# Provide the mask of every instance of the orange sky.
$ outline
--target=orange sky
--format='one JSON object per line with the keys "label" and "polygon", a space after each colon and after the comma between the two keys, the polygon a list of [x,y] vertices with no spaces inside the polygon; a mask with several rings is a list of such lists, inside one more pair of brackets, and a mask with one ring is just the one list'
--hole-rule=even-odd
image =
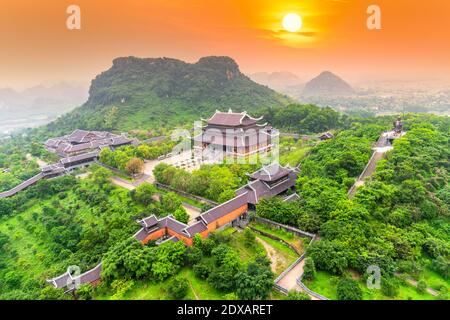
{"label": "orange sky", "polygon": [[[450,75],[450,0],[415,1],[411,0],[239,0],[13,0],[0,0],[0,86],[26,86],[40,83],[49,84],[62,80],[88,81],[101,71],[107,69],[115,57],[133,55],[143,57],[173,57],[192,62],[205,55],[227,55],[233,57],[247,74],[262,71],[291,71],[306,79],[326,69],[333,71],[350,80],[443,78]],[[281,31],[281,18],[290,11],[302,15],[304,28],[296,35]],[[66,28],[66,8],[71,4],[80,5],[82,14],[82,31],[71,31]],[[366,8],[371,4],[378,4],[382,10],[382,30],[370,31],[366,28]]]}

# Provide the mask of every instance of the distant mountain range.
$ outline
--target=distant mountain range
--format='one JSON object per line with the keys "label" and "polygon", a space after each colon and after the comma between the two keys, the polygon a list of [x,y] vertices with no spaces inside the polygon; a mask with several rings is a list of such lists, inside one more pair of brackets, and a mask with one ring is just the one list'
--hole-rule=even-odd
{"label": "distant mountain range", "polygon": [[303,96],[350,96],[356,94],[355,90],[346,82],[342,79],[333,73],[328,71],[324,71],[319,75],[306,83],[302,93]]}
{"label": "distant mountain range", "polygon": [[276,90],[280,92],[287,93],[293,90],[293,88],[303,88],[302,80],[296,75],[290,72],[281,71],[279,72],[274,72],[270,73],[266,72],[262,72],[256,73],[249,75],[250,78],[257,83],[265,85],[272,89]]}
{"label": "distant mountain range", "polygon": [[290,72],[274,72],[272,73],[262,72],[249,75],[254,81],[267,86],[275,90],[299,99],[318,96],[352,96],[356,94],[355,90],[345,81],[333,73],[328,71],[324,71],[316,77],[304,84],[298,76]]}
{"label": "distant mountain range", "polygon": [[99,75],[93,80],[89,92],[89,98],[86,103],[48,126],[49,130],[67,132],[75,128],[117,130],[148,129],[158,129],[162,127],[170,127],[203,117],[211,116],[217,109],[225,110],[257,112],[264,108],[282,106],[293,102],[293,100],[251,80],[241,72],[237,63],[229,57],[205,57],[193,64],[170,58],[150,58],[122,57],[114,60],[112,67]]}
{"label": "distant mountain range", "polygon": [[22,91],[17,91],[10,88],[0,88],[0,133],[9,132],[18,129],[30,126],[34,126],[43,124],[83,104],[88,99],[88,86],[64,82],[53,86],[48,87],[40,85],[29,88]]}

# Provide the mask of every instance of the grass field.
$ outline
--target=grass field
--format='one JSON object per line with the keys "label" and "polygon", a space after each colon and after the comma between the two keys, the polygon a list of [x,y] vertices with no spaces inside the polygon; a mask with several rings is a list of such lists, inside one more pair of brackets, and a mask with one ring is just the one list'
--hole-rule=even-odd
{"label": "grass field", "polygon": [[259,243],[256,243],[253,247],[248,247],[245,245],[244,236],[243,232],[238,232],[237,229],[230,227],[218,232],[229,236],[230,236],[230,240],[229,245],[231,246],[238,252],[241,262],[245,264],[252,260],[261,255],[265,255],[266,252],[263,246]]}
{"label": "grass field", "polygon": [[310,146],[299,146],[295,148],[297,149],[292,150],[292,149],[288,152],[283,152],[283,150],[281,150],[280,157],[279,161],[281,165],[286,165],[288,164],[292,166],[297,166],[300,162],[307,155],[311,148]]}
{"label": "grass field", "polygon": [[[199,208],[200,208],[204,205],[201,202],[194,199],[183,196],[179,194],[176,195],[181,199],[182,203],[183,202]],[[158,188],[157,189],[159,194],[164,194],[168,193],[168,191]]]}
{"label": "grass field", "polygon": [[[169,278],[162,282],[140,281],[135,282],[132,288],[125,293],[120,299],[131,300],[169,300],[170,298],[167,291],[168,284],[171,278]],[[220,300],[225,299],[225,295],[210,286],[207,281],[196,278],[192,270],[188,268],[183,268],[177,275],[188,280],[190,284],[189,290],[185,300]],[[105,293],[101,294],[94,299],[103,300],[111,300],[113,295]]]}
{"label": "grass field", "polygon": [[444,278],[434,271],[427,267],[422,271],[418,280],[422,279],[427,283],[428,287],[429,287],[433,289],[438,290],[443,286],[445,286],[449,291],[450,289],[450,279],[446,279]]}
{"label": "grass field", "polygon": [[[416,288],[406,283],[401,283],[398,294],[395,298],[388,297],[383,295],[380,290],[367,288],[366,284],[360,279],[359,284],[363,292],[363,299],[366,300],[434,300],[435,297],[427,293],[422,294],[417,292]],[[317,271],[316,278],[312,281],[304,281],[305,285],[310,289],[332,300],[337,300],[338,298],[336,288],[339,278],[323,271]]]}

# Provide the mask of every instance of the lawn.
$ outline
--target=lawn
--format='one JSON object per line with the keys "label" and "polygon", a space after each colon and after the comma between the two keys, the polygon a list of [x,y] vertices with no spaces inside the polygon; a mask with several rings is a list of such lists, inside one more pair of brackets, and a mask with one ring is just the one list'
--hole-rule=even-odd
{"label": "lawn", "polygon": [[[380,290],[367,288],[366,284],[361,280],[359,280],[359,285],[363,292],[363,299],[366,300],[433,300],[436,298],[426,292],[422,294],[417,292],[416,288],[406,283],[401,283],[398,294],[395,298],[388,297],[383,295]],[[317,271],[316,278],[312,281],[304,281],[305,285],[310,289],[332,300],[337,300],[337,294],[336,287],[340,277],[338,277],[322,271]]]}
{"label": "lawn", "polygon": [[300,162],[300,161],[304,159],[310,150],[312,148],[308,146],[305,147],[301,147],[294,150],[292,150],[286,153],[282,152],[279,160],[280,164],[285,165],[297,166]]}
{"label": "lawn", "polygon": [[238,252],[241,262],[246,263],[252,260],[261,255],[265,255],[265,249],[260,243],[256,243],[253,247],[249,247],[245,245],[244,236],[243,232],[239,232],[234,228],[230,227],[225,229],[217,232],[225,236],[229,236],[230,238],[229,245],[231,246]]}
{"label": "lawn", "polygon": [[447,287],[448,290],[450,290],[450,279],[446,279],[441,276],[437,273],[428,267],[426,267],[421,273],[419,278],[418,280],[424,279],[428,286],[436,290],[438,290],[443,286]]}
{"label": "lawn", "polygon": [[[162,282],[140,281],[135,282],[132,288],[123,295],[120,299],[127,300],[170,300],[167,291],[168,284],[172,278],[169,278]],[[206,281],[196,278],[192,270],[186,267],[185,267],[176,275],[187,279],[190,284],[190,288],[186,297],[185,300],[221,300],[225,299],[225,294],[218,291],[210,286]],[[112,293],[107,292],[103,292],[94,298],[100,300],[108,300],[112,299]]]}
{"label": "lawn", "polygon": [[276,260],[275,271],[274,273],[278,276],[286,269],[296,260],[299,258],[299,255],[291,248],[281,242],[258,234],[257,237],[258,238],[265,242],[275,250],[275,255],[271,257],[269,256],[271,259],[271,261]]}
{"label": "lawn", "polygon": [[[203,204],[201,202],[191,198],[183,196],[177,193],[177,195],[180,199],[183,202],[196,207],[198,208],[202,208]],[[159,188],[157,188],[159,194],[167,194],[168,192],[169,191]]]}

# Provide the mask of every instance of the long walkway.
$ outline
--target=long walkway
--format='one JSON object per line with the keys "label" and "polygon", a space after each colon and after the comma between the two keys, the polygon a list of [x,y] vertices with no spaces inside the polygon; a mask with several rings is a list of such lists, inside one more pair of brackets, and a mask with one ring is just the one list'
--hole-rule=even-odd
{"label": "long walkway", "polygon": [[7,191],[0,193],[0,198],[4,198],[13,196],[23,190],[32,185],[36,183],[40,180],[44,178],[44,173],[40,173],[25,181],[13,188]]}
{"label": "long walkway", "polygon": [[356,193],[357,189],[361,186],[365,184],[366,179],[371,176],[375,172],[377,164],[380,160],[384,158],[385,154],[389,151],[393,149],[393,148],[390,144],[386,133],[383,133],[380,137],[373,149],[374,151],[369,161],[361,174],[353,185],[348,192],[348,197],[353,198]]}

